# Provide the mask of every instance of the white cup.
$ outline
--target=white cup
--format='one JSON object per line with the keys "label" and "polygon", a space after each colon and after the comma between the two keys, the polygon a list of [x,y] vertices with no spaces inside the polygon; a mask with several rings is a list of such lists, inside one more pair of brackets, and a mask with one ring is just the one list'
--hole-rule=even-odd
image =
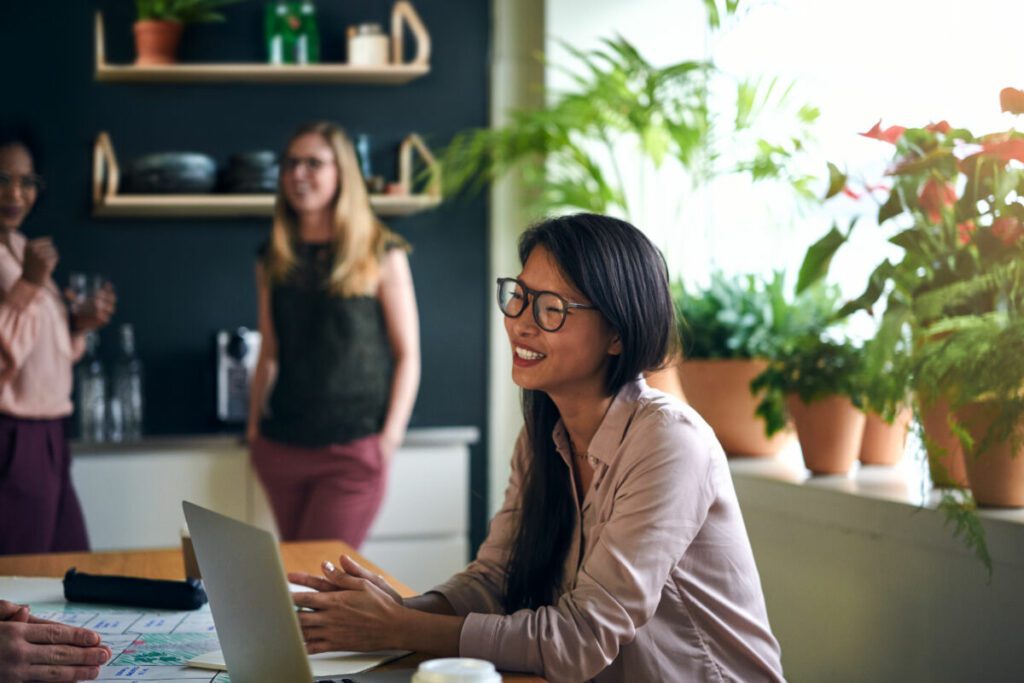
{"label": "white cup", "polygon": [[425,661],[421,663],[412,678],[410,683],[501,683],[502,677],[496,670],[493,664],[485,660],[469,658],[445,658]]}

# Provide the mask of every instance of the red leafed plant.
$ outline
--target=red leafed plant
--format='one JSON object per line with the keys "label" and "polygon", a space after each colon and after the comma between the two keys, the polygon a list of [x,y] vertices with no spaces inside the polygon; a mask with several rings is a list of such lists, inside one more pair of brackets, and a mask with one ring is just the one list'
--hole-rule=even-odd
{"label": "red leafed plant", "polygon": [[[1018,269],[1024,256],[1024,134],[1014,129],[980,136],[942,121],[913,129],[895,125],[883,128],[881,120],[861,135],[893,145],[895,151],[887,173],[892,188],[878,200],[877,224],[899,226],[890,240],[905,251],[901,262],[883,261],[871,276],[864,294],[844,306],[843,314],[872,307],[887,290],[911,308],[917,323],[925,325],[947,315],[990,312],[1006,305],[996,281]],[[829,164],[831,180],[827,198],[841,193],[856,198],[866,196],[877,199],[880,183],[854,182],[834,164]],[[1006,87],[1000,94],[1002,110],[1014,114],[1024,114],[1024,91]],[[826,250],[823,245],[822,258],[829,259],[846,238],[834,227]],[[889,295],[888,305],[895,303]]]}
{"label": "red leafed plant", "polygon": [[[830,185],[827,195],[868,196],[877,201],[877,222],[884,228],[894,228],[890,241],[904,250],[900,261],[884,260],[873,272],[863,293],[840,309],[840,315],[871,309],[883,298],[885,306],[876,337],[865,346],[866,367],[883,376],[894,376],[894,369],[905,368],[907,374],[873,405],[888,412],[889,402],[904,400],[909,389],[936,399],[940,393],[951,409],[949,424],[971,458],[980,457],[1000,443],[1024,450],[1024,303],[1024,134],[1014,129],[979,136],[943,121],[922,127],[882,126],[881,121],[861,135],[893,145],[894,154],[886,174],[892,189],[878,194],[878,183],[854,182],[834,164],[830,164]],[[946,493],[941,504],[966,542],[992,571],[982,529],[973,513],[974,499]],[[822,272],[848,236],[835,227],[810,249],[818,257],[808,273]],[[968,430],[954,411],[980,403],[994,409],[996,417],[982,436]],[[1001,110],[1016,115],[1024,114],[1024,91],[1006,87],[1000,94]]]}

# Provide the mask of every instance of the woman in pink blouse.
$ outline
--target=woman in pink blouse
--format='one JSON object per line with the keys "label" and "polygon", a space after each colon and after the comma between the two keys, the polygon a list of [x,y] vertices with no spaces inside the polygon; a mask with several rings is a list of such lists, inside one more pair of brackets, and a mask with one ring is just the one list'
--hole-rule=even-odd
{"label": "woman in pink blouse", "polygon": [[781,681],[780,649],[770,629],[758,574],[723,451],[709,426],[688,406],[646,385],[640,373],[658,367],[674,340],[675,321],[665,266],[659,252],[639,230],[621,220],[583,213],[548,220],[527,231],[520,240],[521,274],[498,280],[498,300],[511,346],[514,380],[523,390],[525,427],[516,443],[505,501],[473,563],[461,573],[422,596],[403,599],[382,580],[343,556],[340,568],[325,562],[323,577],[294,574],[290,579],[318,590],[293,596],[296,604],[314,610],[298,613],[309,651],[404,649],[488,659],[502,669],[532,672],[553,681]]}
{"label": "woman in pink blouse", "polygon": [[88,542],[81,510],[70,479],[70,456],[64,428],[65,418],[71,414],[72,363],[84,352],[84,335],[106,324],[115,310],[115,296],[109,287],[92,299],[70,320],[64,301],[51,276],[59,258],[51,238],[27,239],[19,229],[34,206],[44,185],[36,170],[27,135],[0,130],[0,554],[10,554],[88,550]]}

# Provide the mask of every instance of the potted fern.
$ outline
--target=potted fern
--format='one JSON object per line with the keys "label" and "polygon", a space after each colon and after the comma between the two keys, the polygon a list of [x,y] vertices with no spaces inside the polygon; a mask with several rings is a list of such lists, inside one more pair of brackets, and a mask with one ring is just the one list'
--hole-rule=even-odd
{"label": "potted fern", "polygon": [[[794,341],[779,358],[754,380],[751,388],[764,392],[764,397],[758,407],[758,414],[765,418],[770,433],[782,429],[787,413],[794,422],[806,467],[814,474],[847,474],[859,455],[866,416],[860,409],[863,404],[863,350],[846,339],[834,340],[820,334],[808,334]],[[785,412],[779,412],[779,404],[785,405]]]}
{"label": "potted fern", "polygon": [[1024,353],[1024,299],[1019,288],[1024,285],[1024,263],[1020,263],[1010,277],[1002,310],[987,314],[950,317],[934,324],[930,330],[937,340],[930,343],[927,352],[918,355],[915,366],[917,381],[922,384],[947,387],[946,395],[952,414],[949,422],[964,451],[967,476],[974,499],[978,505],[1005,507],[1024,507]]}
{"label": "potted fern", "polygon": [[788,427],[769,435],[764,420],[755,413],[763,396],[751,391],[750,384],[791,340],[821,326],[831,313],[834,300],[821,289],[812,289],[792,300],[787,299],[783,272],[776,272],[768,279],[752,275],[730,277],[715,271],[707,287],[690,291],[681,281],[673,286],[673,294],[679,316],[684,361],[679,368],[679,379],[688,400],[713,428],[727,453],[736,456],[771,456],[779,452],[793,437]]}
{"label": "potted fern", "polygon": [[135,0],[137,19],[133,27],[137,54],[136,65],[162,65],[175,63],[177,59],[177,51],[184,25],[190,23],[221,22],[225,17],[217,11],[221,7],[243,1],[241,0]]}

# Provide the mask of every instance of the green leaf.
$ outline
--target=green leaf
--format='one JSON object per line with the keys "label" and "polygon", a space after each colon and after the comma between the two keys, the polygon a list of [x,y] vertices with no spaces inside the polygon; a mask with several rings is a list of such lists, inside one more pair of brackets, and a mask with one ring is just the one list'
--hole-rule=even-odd
{"label": "green leaf", "polygon": [[904,208],[898,191],[894,188],[886,201],[879,209],[877,220],[878,224],[880,225],[890,218],[903,212]]}
{"label": "green leaf", "polygon": [[836,314],[836,318],[844,318],[859,310],[870,310],[883,293],[889,280],[894,276],[895,266],[887,259],[870,274],[866,289],[860,296],[842,306]]}
{"label": "green leaf", "polygon": [[824,199],[828,199],[836,195],[842,191],[846,184],[848,176],[839,169],[835,164],[829,162],[827,163],[829,174],[829,185]]}
{"label": "green leaf", "polygon": [[847,240],[850,235],[844,235],[834,223],[829,232],[808,248],[799,272],[796,290],[798,294],[806,290],[815,283],[823,281],[826,277],[832,260],[836,252]]}
{"label": "green leaf", "polygon": [[992,559],[987,547],[986,533],[976,513],[976,505],[972,499],[960,500],[953,492],[945,491],[938,506],[946,514],[946,525],[954,524],[953,537],[961,537],[966,547],[971,550],[986,569],[988,581],[991,581],[993,569]]}

